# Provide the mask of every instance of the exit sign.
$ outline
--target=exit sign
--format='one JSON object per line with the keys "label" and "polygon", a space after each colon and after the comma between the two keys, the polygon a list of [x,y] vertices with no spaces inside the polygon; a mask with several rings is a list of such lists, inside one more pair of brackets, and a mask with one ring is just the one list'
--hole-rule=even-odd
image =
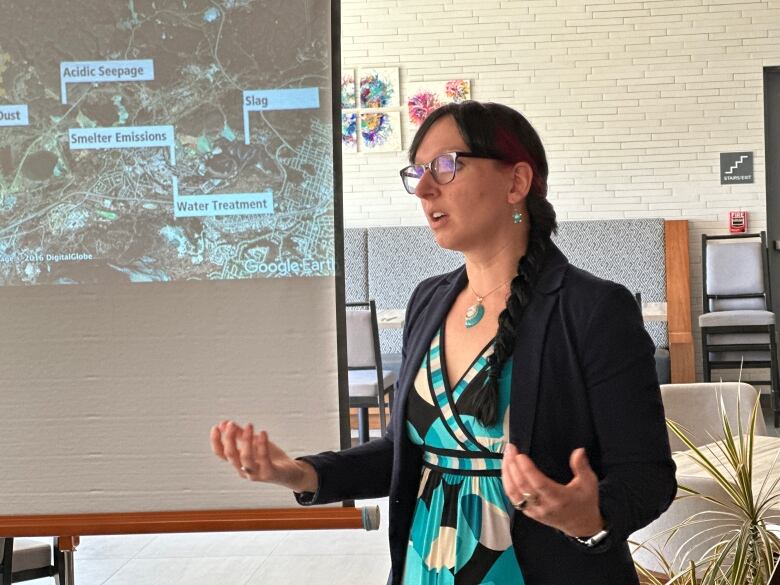
{"label": "exit sign", "polygon": [[720,153],[720,158],[721,184],[748,183],[753,183],[753,152],[738,152],[736,153]]}

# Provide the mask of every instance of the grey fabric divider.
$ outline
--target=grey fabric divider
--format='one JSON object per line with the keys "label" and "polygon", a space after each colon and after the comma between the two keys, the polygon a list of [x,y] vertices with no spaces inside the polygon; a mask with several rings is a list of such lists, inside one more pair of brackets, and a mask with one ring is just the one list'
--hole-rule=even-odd
{"label": "grey fabric divider", "polygon": [[[635,293],[640,291],[643,302],[666,302],[666,290],[664,220],[659,218],[640,219],[575,221],[560,222],[558,233],[554,240],[572,264],[596,275],[622,284]],[[668,347],[668,328],[666,322],[646,322],[645,326],[657,347]]]}
{"label": "grey fabric divider", "polygon": [[344,233],[345,290],[346,302],[359,302],[368,300],[368,252],[367,243],[368,233],[367,228],[347,228]]}
{"label": "grey fabric divider", "polygon": [[[463,263],[462,254],[439,248],[427,226],[392,226],[388,227],[356,228],[345,230],[345,276],[348,300],[375,299],[378,309],[403,309],[418,282],[428,277],[453,270]],[[596,275],[622,284],[633,292],[641,292],[643,302],[666,302],[664,219],[635,219],[561,222],[554,240],[573,264]],[[382,353],[400,353],[402,330],[380,330]],[[668,347],[668,330],[665,322],[646,322],[645,326],[657,347]]]}
{"label": "grey fabric divider", "polygon": [[[430,229],[426,226],[371,227],[368,231],[368,289],[369,297],[375,299],[378,309],[404,309],[411,295],[418,283],[428,277],[452,271],[463,263],[462,254],[443,249],[436,244]],[[380,330],[380,340],[383,353],[401,353],[402,330]]]}

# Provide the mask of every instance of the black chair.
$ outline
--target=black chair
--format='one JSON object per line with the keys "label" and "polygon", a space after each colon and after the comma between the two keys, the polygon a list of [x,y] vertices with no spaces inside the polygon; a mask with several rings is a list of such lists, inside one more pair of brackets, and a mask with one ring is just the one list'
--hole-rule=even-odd
{"label": "black chair", "polygon": [[4,537],[0,539],[0,585],[9,585],[20,582],[48,577],[54,577],[55,583],[62,585],[65,581],[64,564],[63,555],[59,548],[58,539],[54,538],[54,546],[33,539]]}
{"label": "black chair", "polygon": [[347,356],[349,381],[349,404],[351,408],[359,408],[359,443],[369,442],[368,419],[368,407],[379,407],[380,432],[384,435],[386,428],[385,396],[388,395],[388,406],[392,411],[393,391],[397,375],[392,371],[383,369],[379,340],[378,327],[375,302],[371,300],[367,302],[346,303]]}
{"label": "black chair", "polygon": [[743,380],[755,385],[770,385],[775,427],[780,426],[779,382],[775,325],[775,316],[772,310],[766,238],[765,231],[758,234],[702,235],[703,312],[699,319],[701,332],[703,371],[706,382],[712,381],[712,370],[769,369],[769,380]]}

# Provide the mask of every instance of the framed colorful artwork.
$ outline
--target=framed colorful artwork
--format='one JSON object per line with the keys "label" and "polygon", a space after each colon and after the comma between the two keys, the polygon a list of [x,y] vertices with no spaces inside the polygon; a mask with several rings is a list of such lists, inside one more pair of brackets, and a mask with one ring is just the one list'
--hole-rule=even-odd
{"label": "framed colorful artwork", "polygon": [[444,81],[433,81],[409,84],[407,88],[407,98],[406,103],[409,122],[413,127],[419,127],[431,112],[441,106],[453,102],[457,103],[471,99],[470,81],[462,79],[453,79]]}
{"label": "framed colorful artwork", "polygon": [[341,77],[341,109],[353,109],[357,107],[355,73],[353,69],[343,69]]}
{"label": "framed colorful artwork", "polygon": [[397,68],[368,68],[358,70],[359,92],[359,108],[387,108],[400,107],[399,73]]}
{"label": "framed colorful artwork", "polygon": [[363,112],[359,113],[360,127],[360,152],[387,152],[398,151],[402,150],[401,141],[400,112],[379,111],[381,112]]}
{"label": "framed colorful artwork", "polygon": [[342,113],[341,119],[342,129],[342,151],[345,152],[352,153],[357,152],[358,148],[357,132],[358,118],[358,114],[355,112],[348,112],[346,113]]}

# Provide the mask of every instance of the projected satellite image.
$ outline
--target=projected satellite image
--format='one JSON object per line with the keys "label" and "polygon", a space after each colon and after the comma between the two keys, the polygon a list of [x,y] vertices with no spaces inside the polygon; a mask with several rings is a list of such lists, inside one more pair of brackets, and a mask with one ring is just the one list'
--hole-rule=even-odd
{"label": "projected satellite image", "polygon": [[135,282],[335,275],[334,248],[329,3],[315,0],[38,0],[32,1],[0,0],[0,131],[0,285]]}

